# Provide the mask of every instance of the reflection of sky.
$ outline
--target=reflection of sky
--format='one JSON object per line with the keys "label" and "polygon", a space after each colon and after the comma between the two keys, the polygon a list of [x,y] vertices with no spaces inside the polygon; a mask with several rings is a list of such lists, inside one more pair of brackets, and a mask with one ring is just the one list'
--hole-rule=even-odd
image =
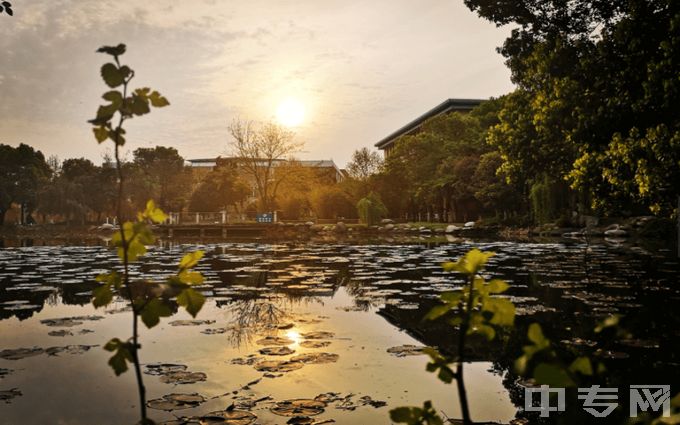
{"label": "reflection of sky", "polygon": [[[425,357],[397,358],[386,354],[386,347],[417,342],[372,312],[348,312],[335,308],[352,305],[352,298],[342,289],[324,305],[312,303],[293,311],[292,321],[299,317],[310,320],[325,317],[320,323],[301,323],[279,334],[297,342],[289,346],[299,353],[322,351],[339,354],[338,363],[305,366],[279,378],[263,380],[249,390],[259,396],[271,395],[275,400],[294,398],[311,398],[326,392],[352,393],[386,401],[390,407],[405,404],[419,404],[428,398],[453,417],[458,414],[454,388],[441,383],[431,374],[424,372]],[[84,354],[49,357],[42,355],[16,361],[0,360],[0,366],[16,370],[1,381],[3,387],[18,387],[24,394],[2,408],[3,420],[9,423],[117,424],[133,422],[138,411],[132,407],[136,401],[133,373],[129,372],[116,379],[106,364],[108,353],[99,347]],[[209,300],[199,318],[216,320],[215,324],[196,327],[171,327],[166,318],[158,328],[142,331],[142,362],[171,362],[187,364],[190,371],[206,372],[207,382],[175,387],[160,383],[157,377],[144,375],[149,399],[173,392],[197,392],[210,397],[230,392],[260,377],[261,373],[248,366],[230,364],[230,359],[257,353],[258,345],[246,344],[236,347],[230,345],[228,335],[203,335],[201,329],[226,325],[231,320],[228,311]],[[73,329],[89,328],[95,333],[62,338],[45,336],[52,329],[40,324],[39,319],[101,313],[90,308],[60,305],[48,307],[31,319],[21,322],[11,319],[0,322],[3,348],[75,344],[101,344],[111,337],[124,337],[130,333],[129,314],[105,314],[106,320],[88,322]],[[468,367],[471,402],[477,418],[487,420],[507,420],[514,416],[515,409],[508,399],[499,377],[488,373],[489,363],[476,363]],[[330,408],[319,418],[333,418],[340,423],[388,423],[388,408],[375,409],[367,406],[350,413]],[[330,346],[322,349],[306,349],[299,346],[300,334],[320,330],[333,332],[335,336]],[[207,402],[199,408],[174,412],[190,415],[226,408],[232,400],[224,397]],[[254,413],[264,420],[281,421],[266,410],[255,409]],[[172,418],[170,414],[152,411],[154,418]],[[183,312],[169,320],[191,318]]]}
{"label": "reflection of sky", "polygon": [[15,2],[13,19],[3,14],[0,29],[0,99],[0,131],[4,143],[28,143],[60,158],[85,156],[98,161],[102,150],[94,141],[86,121],[91,118],[104,87],[97,73],[105,58],[93,52],[102,44],[128,43],[129,50],[123,59],[136,70],[135,84],[154,87],[167,96],[173,106],[129,123],[129,149],[159,144],[175,146],[184,157],[208,157],[226,153],[226,125],[237,115],[259,120],[272,118],[281,99],[294,96],[305,105],[307,119],[297,133],[306,144],[304,158],[334,159],[342,166],[356,148],[370,145],[448,97],[479,98],[502,95],[512,89],[502,57],[494,50],[510,32],[478,18],[461,3],[448,0],[411,1],[407,0],[353,1],[341,0],[237,1],[145,2],[130,0],[113,3],[89,0]]}

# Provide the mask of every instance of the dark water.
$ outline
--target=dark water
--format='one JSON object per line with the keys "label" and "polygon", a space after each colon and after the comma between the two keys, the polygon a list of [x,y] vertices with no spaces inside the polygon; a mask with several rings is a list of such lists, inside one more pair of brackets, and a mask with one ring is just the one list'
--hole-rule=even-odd
{"label": "dark water", "polygon": [[[596,356],[606,363],[611,381],[622,388],[632,384],[674,384],[680,382],[676,339],[680,336],[678,265],[671,252],[586,244],[494,242],[426,243],[305,244],[225,243],[205,245],[166,244],[155,248],[131,270],[135,276],[156,280],[173,273],[183,252],[202,248],[207,253],[198,268],[207,279],[201,289],[209,299],[198,318],[211,322],[189,326],[174,326],[169,323],[190,318],[183,311],[142,333],[142,362],[181,363],[188,371],[205,373],[205,380],[187,384],[163,383],[158,376],[145,375],[150,400],[172,393],[198,393],[207,400],[198,406],[175,411],[150,410],[152,417],[160,421],[225,409],[232,404],[257,416],[256,423],[286,423],[290,418],[271,413],[276,402],[296,398],[311,399],[332,391],[336,396],[315,419],[351,424],[389,424],[388,409],[402,405],[419,405],[429,399],[450,418],[460,416],[455,386],[445,385],[424,370],[426,356],[395,357],[386,349],[404,344],[429,345],[454,351],[456,338],[449,325],[421,321],[440,293],[460,288],[462,278],[441,270],[440,263],[457,258],[473,247],[494,252],[484,276],[504,279],[512,286],[506,294],[517,306],[516,327],[491,343],[473,338],[469,355],[475,361],[467,367],[466,379],[474,419],[507,423],[521,413],[523,387],[509,370],[513,360],[520,355],[529,323],[539,322],[558,350]],[[0,424],[115,424],[135,422],[137,402],[132,372],[116,378],[105,363],[109,355],[100,347],[111,337],[127,338],[130,334],[130,314],[120,299],[105,310],[94,310],[89,303],[96,275],[118,265],[112,250],[96,246],[37,246],[0,249],[0,350],[35,349],[32,355],[16,359],[0,358],[0,396]],[[298,369],[266,377],[252,363],[291,358],[258,353],[262,336],[290,338],[289,348],[299,354],[329,353],[329,362],[307,364]],[[606,340],[592,331],[598,321],[612,314],[621,314],[628,336]],[[310,343],[309,332],[329,332],[320,338],[330,344],[322,347]],[[45,320],[77,317],[69,321],[51,322]]]}

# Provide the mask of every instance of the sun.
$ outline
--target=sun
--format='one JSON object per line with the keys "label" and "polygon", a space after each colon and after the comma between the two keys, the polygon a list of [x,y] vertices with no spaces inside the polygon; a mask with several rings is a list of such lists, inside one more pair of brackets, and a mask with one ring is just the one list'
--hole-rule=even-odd
{"label": "sun", "polygon": [[281,124],[288,127],[295,127],[300,125],[304,121],[305,113],[305,107],[297,98],[289,97],[279,103],[276,112],[276,119]]}

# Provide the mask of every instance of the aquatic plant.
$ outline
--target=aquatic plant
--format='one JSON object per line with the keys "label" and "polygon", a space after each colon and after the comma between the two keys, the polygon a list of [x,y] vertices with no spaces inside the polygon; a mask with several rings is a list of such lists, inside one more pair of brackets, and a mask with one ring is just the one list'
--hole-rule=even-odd
{"label": "aquatic plant", "polygon": [[[494,253],[472,249],[456,262],[447,262],[442,265],[444,270],[457,272],[466,276],[466,284],[462,290],[443,293],[440,297],[441,304],[434,307],[428,312],[424,319],[431,320],[446,318],[449,324],[458,328],[457,354],[449,355],[431,347],[422,349],[431,359],[426,368],[428,372],[436,372],[439,379],[447,384],[456,381],[464,425],[472,424],[463,375],[467,337],[474,334],[482,335],[490,341],[496,337],[496,327],[509,327],[514,324],[515,306],[511,301],[493,296],[506,291],[509,286],[505,281],[494,279],[488,282],[478,275],[488,260]],[[437,414],[429,400],[421,407],[400,407],[390,411],[390,418],[397,423],[438,425],[444,423]],[[450,367],[455,363],[455,371]]]}
{"label": "aquatic plant", "polygon": [[122,263],[122,271],[113,271],[99,275],[96,280],[102,284],[93,291],[93,305],[98,308],[112,303],[115,292],[129,302],[132,313],[132,337],[125,339],[113,338],[105,345],[105,349],[114,353],[108,362],[117,376],[128,370],[128,363],[132,364],[135,371],[139,396],[141,425],[154,424],[147,416],[146,395],[140,365],[139,319],[149,328],[156,326],[162,317],[172,316],[176,304],[185,308],[188,313],[195,317],[204,304],[204,296],[190,286],[203,283],[203,276],[192,269],[204,255],[202,251],[189,252],[179,261],[177,273],[162,282],[132,279],[129,270],[129,265],[147,252],[146,246],[155,243],[155,238],[150,225],[164,223],[168,217],[151,199],[147,202],[145,210],[137,214],[136,220],[123,222],[122,204],[124,199],[124,178],[119,149],[125,144],[125,132],[123,125],[125,121],[149,113],[152,108],[169,106],[168,100],[159,93],[148,88],[129,89],[129,85],[135,74],[131,68],[120,63],[119,58],[126,50],[124,43],[116,46],[103,46],[96,51],[113,57],[113,62],[108,62],[101,67],[102,79],[111,90],[103,94],[102,98],[110,103],[98,107],[96,118],[89,121],[93,126],[93,132],[98,144],[110,139],[114,144],[114,155],[118,182],[117,205],[117,222],[122,224],[112,238],[112,242]]}

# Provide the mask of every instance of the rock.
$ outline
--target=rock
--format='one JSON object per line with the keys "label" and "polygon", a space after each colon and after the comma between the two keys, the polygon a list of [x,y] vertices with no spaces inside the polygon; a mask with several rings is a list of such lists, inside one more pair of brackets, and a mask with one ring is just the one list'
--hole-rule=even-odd
{"label": "rock", "polygon": [[386,230],[389,231],[394,230],[395,227],[394,224],[389,223],[384,226],[385,231]]}
{"label": "rock", "polygon": [[435,233],[445,233],[445,229],[443,228],[436,228],[435,231]]}
{"label": "rock", "polygon": [[338,222],[334,227],[334,231],[336,232],[343,233],[347,231],[347,227],[345,223],[343,222]]}
{"label": "rock", "polygon": [[393,220],[389,219],[382,219],[381,222],[381,224],[393,224],[394,222]]}
{"label": "rock", "polygon": [[610,237],[626,237],[628,236],[628,232],[624,230],[617,227],[618,228],[611,229],[604,232],[605,236]]}
{"label": "rock", "polygon": [[465,228],[474,228],[475,226],[475,222],[473,221],[468,221],[470,222],[466,222],[464,225]]}
{"label": "rock", "polygon": [[308,226],[313,226],[315,223],[311,221],[309,221],[304,224]]}
{"label": "rock", "polygon": [[98,230],[112,230],[117,229],[117,226],[114,225],[109,223],[105,223],[99,226],[98,225]]}
{"label": "rock", "polygon": [[586,227],[593,227],[598,225],[599,223],[599,218],[595,216],[583,215],[582,215],[579,220],[580,224]]}
{"label": "rock", "polygon": [[446,233],[452,233],[458,230],[460,230],[460,227],[453,225],[448,225],[445,230]]}
{"label": "rock", "polygon": [[432,232],[431,229],[430,229],[426,227],[422,226],[419,228],[419,232],[422,233],[430,233]]}

